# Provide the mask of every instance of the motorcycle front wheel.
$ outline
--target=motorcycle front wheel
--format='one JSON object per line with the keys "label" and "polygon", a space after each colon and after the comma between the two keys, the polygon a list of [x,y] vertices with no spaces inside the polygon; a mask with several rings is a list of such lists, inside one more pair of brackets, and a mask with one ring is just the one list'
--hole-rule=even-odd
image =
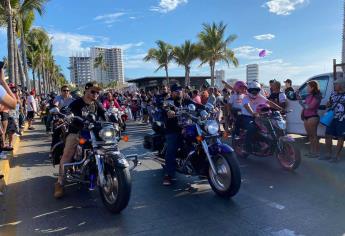
{"label": "motorcycle front wheel", "polygon": [[130,173],[129,168],[122,168],[113,166],[109,164],[105,164],[105,171],[104,175],[106,183],[103,187],[101,186],[99,187],[100,193],[103,203],[110,212],[114,213],[119,213],[127,207],[130,198],[131,192],[131,177]]}
{"label": "motorcycle front wheel", "polygon": [[221,197],[228,198],[235,196],[238,192],[240,188],[241,184],[241,175],[239,165],[237,160],[235,157],[234,153],[227,153],[223,154],[219,154],[213,157],[214,163],[217,170],[217,175],[215,175],[210,166],[209,169],[208,180],[210,185],[212,189],[217,195]]}
{"label": "motorcycle front wheel", "polygon": [[276,154],[278,160],[280,164],[285,170],[292,171],[296,169],[297,169],[301,162],[301,158],[300,151],[291,144],[292,143],[285,142],[282,144],[282,148],[283,147],[281,152]]}

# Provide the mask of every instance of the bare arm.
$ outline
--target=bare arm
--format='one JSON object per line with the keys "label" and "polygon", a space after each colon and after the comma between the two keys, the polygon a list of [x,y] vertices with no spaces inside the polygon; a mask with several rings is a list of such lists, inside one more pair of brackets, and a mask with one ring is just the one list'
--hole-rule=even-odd
{"label": "bare arm", "polygon": [[282,110],[284,109],[275,103],[269,100],[267,102],[270,106],[271,107],[278,110]]}
{"label": "bare arm", "polygon": [[4,95],[1,101],[2,104],[10,109],[15,109],[17,102],[17,100],[15,96],[12,92],[10,88],[8,86],[5,80],[4,72],[3,69],[0,69],[0,84],[5,90],[7,94]]}

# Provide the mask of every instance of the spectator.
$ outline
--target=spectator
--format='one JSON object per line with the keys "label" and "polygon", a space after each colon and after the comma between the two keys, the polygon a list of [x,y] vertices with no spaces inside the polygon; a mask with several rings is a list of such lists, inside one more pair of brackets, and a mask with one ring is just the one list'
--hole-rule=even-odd
{"label": "spectator", "polygon": [[216,103],[215,88],[211,87],[208,89],[209,98],[208,96],[207,104],[208,103],[209,103],[213,105],[214,107]]}
{"label": "spectator", "polygon": [[289,79],[288,79],[284,81],[285,85],[285,91],[284,91],[287,96],[288,96],[288,94],[294,93],[294,90],[292,86],[292,81]]}
{"label": "spectator", "polygon": [[202,104],[201,99],[201,97],[199,95],[199,91],[197,90],[193,90],[192,94],[192,98],[193,102],[197,103],[195,104],[200,104],[200,105]]}
{"label": "spectator", "polygon": [[16,107],[17,101],[14,94],[12,92],[6,82],[5,79],[3,67],[3,62],[0,62],[0,104],[4,106],[9,109],[13,109]]}
{"label": "spectator", "polygon": [[60,108],[61,110],[61,108],[69,106],[74,100],[70,94],[70,90],[68,86],[67,85],[63,85],[61,88],[61,94],[60,96],[56,96],[54,100],[54,105]]}
{"label": "spectator", "polygon": [[281,85],[279,81],[276,81],[271,84],[271,93],[268,98],[268,99],[278,105],[284,109],[285,109],[286,105],[286,97],[285,93],[281,92]]}
{"label": "spectator", "polygon": [[26,100],[27,102],[27,114],[28,128],[29,130],[33,130],[36,129],[32,126],[32,122],[34,118],[36,111],[37,113],[37,108],[36,101],[34,97],[35,93],[34,91],[31,91],[29,95],[28,95]]}
{"label": "spectator", "polygon": [[[329,160],[332,162],[339,162],[341,152],[343,147],[345,136],[345,83],[345,79],[341,78],[334,81],[334,90],[327,105],[334,111],[334,117],[329,127],[326,128],[326,146],[327,152],[326,156],[319,158],[325,160]],[[338,139],[335,154],[336,155],[332,156],[332,139]]]}
{"label": "spectator", "polygon": [[269,81],[270,93],[272,93],[272,88],[273,84],[277,81],[274,79]]}
{"label": "spectator", "polygon": [[313,80],[308,82],[308,95],[304,101],[304,103],[299,96],[300,103],[303,108],[302,112],[301,117],[304,122],[304,126],[308,136],[310,143],[310,152],[306,155],[310,158],[317,158],[319,154],[319,140],[317,134],[317,130],[320,118],[317,112],[322,98],[318,82]]}

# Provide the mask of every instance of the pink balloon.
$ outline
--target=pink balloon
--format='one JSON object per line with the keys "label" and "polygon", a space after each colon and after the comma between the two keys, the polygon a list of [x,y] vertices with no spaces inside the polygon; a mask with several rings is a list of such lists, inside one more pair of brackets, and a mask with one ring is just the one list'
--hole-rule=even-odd
{"label": "pink balloon", "polygon": [[263,50],[259,52],[259,57],[265,57],[266,55],[266,50]]}

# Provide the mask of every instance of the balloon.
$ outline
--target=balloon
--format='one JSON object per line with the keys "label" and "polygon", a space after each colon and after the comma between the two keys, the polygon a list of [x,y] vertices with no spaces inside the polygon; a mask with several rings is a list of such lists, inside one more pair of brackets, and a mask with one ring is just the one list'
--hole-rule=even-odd
{"label": "balloon", "polygon": [[265,57],[266,55],[266,50],[263,50],[259,52],[259,57]]}

